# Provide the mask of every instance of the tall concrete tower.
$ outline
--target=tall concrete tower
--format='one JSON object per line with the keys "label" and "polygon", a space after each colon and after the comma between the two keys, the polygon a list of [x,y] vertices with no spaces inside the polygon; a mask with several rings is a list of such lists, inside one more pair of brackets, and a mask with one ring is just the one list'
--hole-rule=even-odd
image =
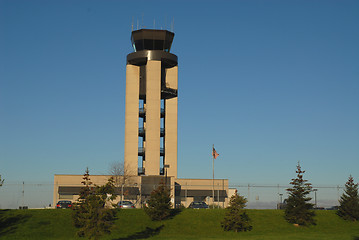
{"label": "tall concrete tower", "polygon": [[126,174],[135,175],[157,176],[166,174],[177,178],[177,108],[178,100],[177,96],[178,84],[178,69],[177,56],[169,52],[174,37],[174,33],[164,30],[160,30],[140,29],[132,32],[131,39],[134,52],[127,55],[126,78],[125,133],[125,168]]}

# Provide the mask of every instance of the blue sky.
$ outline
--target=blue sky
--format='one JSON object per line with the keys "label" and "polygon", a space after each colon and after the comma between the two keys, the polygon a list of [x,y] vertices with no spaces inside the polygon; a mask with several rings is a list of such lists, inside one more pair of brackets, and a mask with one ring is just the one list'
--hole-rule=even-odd
{"label": "blue sky", "polygon": [[138,27],[170,29],[173,21],[175,36],[171,51],[179,57],[179,102],[178,175],[184,178],[212,178],[211,148],[213,143],[220,155],[215,164],[215,175],[219,178],[228,178],[231,184],[253,183],[286,184],[295,176],[295,166],[299,160],[306,171],[305,177],[313,184],[344,185],[350,173],[359,181],[359,1],[149,1],[44,1],[0,0],[0,174],[8,181],[53,181],[53,174],[82,174],[88,165],[91,174],[107,174],[110,162],[123,161],[124,149],[125,73],[126,55],[132,52],[130,40],[131,23]]}

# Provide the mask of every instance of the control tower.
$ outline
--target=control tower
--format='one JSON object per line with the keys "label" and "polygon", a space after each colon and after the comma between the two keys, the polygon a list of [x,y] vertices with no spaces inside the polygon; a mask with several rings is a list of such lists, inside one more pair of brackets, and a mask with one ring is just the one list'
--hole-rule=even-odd
{"label": "control tower", "polygon": [[[120,178],[121,186],[116,186],[116,192],[121,193],[117,200],[136,200],[136,207],[141,208],[144,202],[149,199],[152,191],[163,181],[169,186],[172,206],[177,207],[182,205],[188,207],[192,201],[204,201],[208,204],[224,207],[228,205],[229,199],[232,194],[229,189],[228,179],[221,179],[177,178],[177,145],[178,65],[177,56],[170,52],[174,33],[164,30],[141,29],[132,32],[131,40],[134,51],[127,55],[126,76],[125,132],[124,173]],[[79,184],[82,180],[82,175],[54,175],[54,188],[53,201],[54,205],[60,200],[76,201],[79,196]],[[110,175],[98,175],[91,178],[96,185],[105,185]]]}
{"label": "control tower", "polygon": [[171,47],[174,36],[172,32],[165,30],[140,29],[132,32],[131,36],[131,40],[134,52],[127,55],[126,78],[125,131],[125,152],[124,161],[126,174],[131,175],[136,175],[155,176],[166,175],[177,178],[177,111],[178,99],[177,95],[178,85],[178,67],[177,56],[169,52]]}

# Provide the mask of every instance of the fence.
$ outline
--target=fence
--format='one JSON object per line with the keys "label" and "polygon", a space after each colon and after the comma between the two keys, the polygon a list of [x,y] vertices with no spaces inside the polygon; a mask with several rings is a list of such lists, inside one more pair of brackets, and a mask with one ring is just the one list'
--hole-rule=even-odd
{"label": "fence", "polygon": [[[180,186],[181,189],[178,192],[178,186],[173,185],[176,189],[171,193],[176,195],[177,200],[186,206],[192,201],[205,201],[210,204],[214,204],[223,207],[235,189],[248,200],[247,208],[252,209],[275,209],[279,203],[283,202],[287,197],[287,193],[286,189],[291,186],[285,185],[245,184],[229,184],[229,190],[225,189],[221,186],[215,187],[215,191],[212,191],[212,185],[203,186],[193,185]],[[53,182],[4,182],[4,184],[0,189],[0,209],[16,209],[23,206],[27,206],[30,208],[44,208],[53,207],[54,186]],[[313,185],[313,191],[310,195],[312,203],[319,207],[327,208],[338,205],[338,200],[343,193],[344,187],[339,185]],[[142,185],[142,193],[140,186],[127,184],[117,188],[118,199],[129,199],[138,203],[138,206],[148,198],[148,189],[153,189],[157,186],[147,186],[146,194]],[[76,200],[77,196],[74,192],[70,192],[67,196],[71,196],[72,200]],[[212,192],[214,192],[214,200],[212,197]],[[76,186],[77,190],[81,185]]]}
{"label": "fence", "polygon": [[[241,185],[231,185],[230,188],[236,188],[240,194],[246,197],[248,201],[247,206],[248,208],[259,209],[270,209],[277,208],[278,203],[281,203],[288,197],[286,189],[292,187],[288,185],[279,185],[244,184]],[[338,201],[343,193],[344,186],[336,185],[313,185],[313,190],[310,195],[312,199],[311,201],[316,207],[321,208],[327,208],[339,205]]]}
{"label": "fence", "polygon": [[53,182],[21,182],[7,181],[5,180],[4,184],[0,188],[0,209],[14,209],[18,208],[22,206],[27,206],[30,208],[42,208],[49,207],[50,204],[52,204],[53,192]]}

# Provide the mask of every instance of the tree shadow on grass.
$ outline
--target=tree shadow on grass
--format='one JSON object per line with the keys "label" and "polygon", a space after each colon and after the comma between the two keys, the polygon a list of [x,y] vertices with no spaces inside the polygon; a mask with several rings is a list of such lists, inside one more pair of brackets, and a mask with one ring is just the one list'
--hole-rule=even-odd
{"label": "tree shadow on grass", "polygon": [[354,235],[353,240],[359,240],[359,236],[355,236]]}
{"label": "tree shadow on grass", "polygon": [[170,210],[170,214],[166,219],[166,220],[169,219],[173,219],[174,217],[182,212],[182,209],[178,208],[174,209],[172,209]]}
{"label": "tree shadow on grass", "polygon": [[8,216],[6,216],[6,212],[11,210],[0,210],[0,236],[3,235],[9,234],[15,232],[15,231],[20,223],[21,224],[27,221],[31,216],[30,214],[20,214]]}
{"label": "tree shadow on grass", "polygon": [[152,237],[159,234],[162,229],[163,229],[164,225],[160,225],[162,226],[155,228],[146,227],[146,229],[142,231],[138,232],[134,234],[123,238],[113,239],[114,240],[129,240],[144,239]]}

